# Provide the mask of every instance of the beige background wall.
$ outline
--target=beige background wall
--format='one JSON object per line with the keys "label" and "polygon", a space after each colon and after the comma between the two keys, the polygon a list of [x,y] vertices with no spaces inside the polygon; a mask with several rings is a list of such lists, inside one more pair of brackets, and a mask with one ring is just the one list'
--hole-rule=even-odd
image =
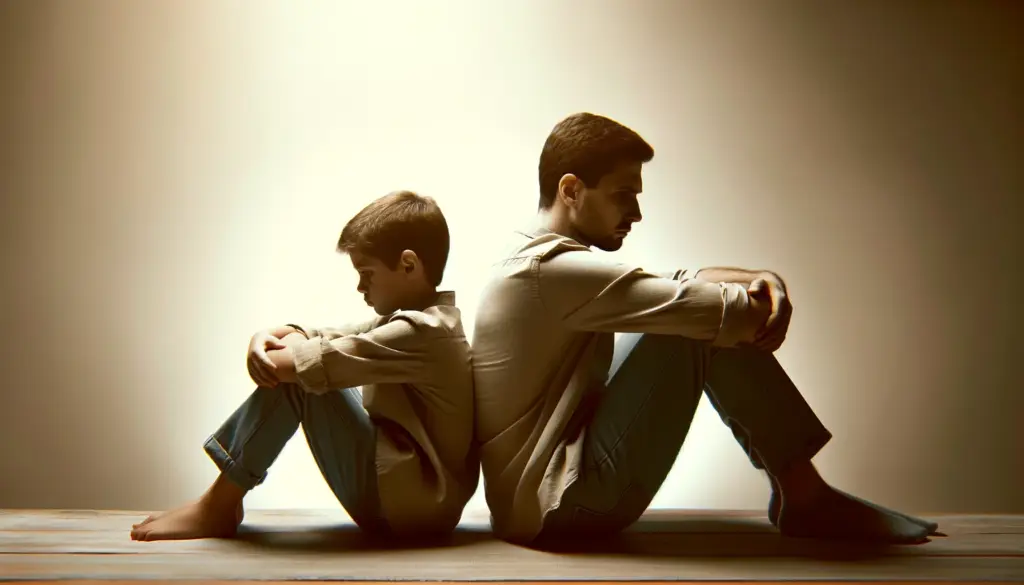
{"label": "beige background wall", "polygon": [[[1022,237],[1011,231],[1022,223],[1024,132],[1019,2],[722,2],[702,1],[466,2],[389,2],[5,2],[0,9],[0,182],[3,262],[0,421],[0,507],[161,509],[197,495],[215,475],[199,445],[250,391],[242,359],[249,336],[255,329],[292,320],[330,323],[362,310],[347,263],[332,248],[345,219],[372,198],[396,188],[413,188],[440,200],[452,224],[454,249],[446,285],[458,289],[470,328],[481,272],[495,250],[487,238],[531,218],[536,198],[536,160],[548,129],[564,115],[584,109],[612,116],[640,131],[658,150],[646,173],[645,220],[620,254],[652,268],[724,264],[775,269],[788,278],[796,309],[790,337],[778,356],[837,438],[816,460],[826,476],[843,488],[908,511],[1024,512],[1020,311]],[[762,508],[767,489],[705,402],[675,469],[656,501],[657,506]],[[327,507],[335,505],[299,436],[248,502],[252,507]]]}

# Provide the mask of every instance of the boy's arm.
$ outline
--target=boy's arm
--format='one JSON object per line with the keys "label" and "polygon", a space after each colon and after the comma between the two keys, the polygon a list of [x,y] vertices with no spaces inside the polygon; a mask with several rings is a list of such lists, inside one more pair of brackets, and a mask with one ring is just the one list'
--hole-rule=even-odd
{"label": "boy's arm", "polygon": [[710,341],[717,346],[729,347],[754,341],[756,333],[765,323],[771,308],[749,296],[744,285],[733,283],[716,283],[693,278],[688,271],[676,272],[673,279],[659,276],[630,265],[610,262],[591,252],[570,251],[542,260],[539,272],[539,287],[541,298],[552,317],[575,329],[612,332],[639,332],[680,335],[694,339]]}
{"label": "boy's arm", "polygon": [[[291,353],[292,365],[284,368],[294,373],[294,380],[309,392],[320,393],[337,388],[348,388],[375,383],[415,383],[423,380],[429,354],[429,345],[436,336],[399,316],[384,324],[366,332],[329,339],[318,337],[282,351]],[[282,356],[282,362],[288,357]]]}
{"label": "boy's arm", "polygon": [[[285,335],[296,331],[302,334],[308,339],[319,337],[330,340],[349,335],[353,335],[366,332],[372,330],[377,321],[377,318],[371,318],[366,320],[349,323],[340,326],[332,327],[310,327],[292,323],[283,326],[278,330],[285,331]],[[280,339],[283,336],[277,335]]]}
{"label": "boy's arm", "polygon": [[303,328],[296,325],[282,325],[269,330],[268,333],[272,336],[282,340],[289,335],[293,333],[297,333],[309,340],[310,336]]}

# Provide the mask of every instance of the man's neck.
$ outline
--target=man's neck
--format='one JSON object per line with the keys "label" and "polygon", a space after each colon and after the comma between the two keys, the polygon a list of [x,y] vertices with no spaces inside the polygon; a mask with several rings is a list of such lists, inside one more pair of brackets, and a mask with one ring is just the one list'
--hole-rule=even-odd
{"label": "man's neck", "polygon": [[592,245],[575,229],[574,229],[567,215],[553,208],[539,210],[537,216],[537,225],[553,233],[570,238],[588,247]]}

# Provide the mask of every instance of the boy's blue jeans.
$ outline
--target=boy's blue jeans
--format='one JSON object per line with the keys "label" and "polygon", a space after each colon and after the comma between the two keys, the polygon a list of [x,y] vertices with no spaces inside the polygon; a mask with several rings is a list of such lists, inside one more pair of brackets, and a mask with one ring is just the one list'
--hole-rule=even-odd
{"label": "boy's blue jeans", "polygon": [[224,475],[231,481],[246,490],[251,490],[265,479],[268,470],[301,424],[315,460],[328,484],[349,515],[361,528],[370,532],[387,532],[387,522],[382,518],[376,478],[376,429],[362,405],[360,393],[355,389],[332,390],[322,395],[308,393],[296,384],[281,384],[274,388],[258,387],[206,442],[204,448]]}

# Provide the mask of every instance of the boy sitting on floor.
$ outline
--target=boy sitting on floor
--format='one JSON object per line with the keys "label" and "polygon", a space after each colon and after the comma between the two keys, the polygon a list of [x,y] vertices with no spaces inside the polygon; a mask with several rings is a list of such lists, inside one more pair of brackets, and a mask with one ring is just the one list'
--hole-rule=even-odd
{"label": "boy sitting on floor", "polygon": [[473,382],[470,350],[452,292],[438,292],[449,253],[449,230],[443,214],[433,199],[402,190],[374,201],[349,221],[341,233],[337,250],[348,255],[359,276],[358,290],[379,316],[367,322],[339,328],[315,328],[287,325],[254,334],[248,353],[248,371],[258,387],[203,446],[222,473],[196,502],[149,518],[132,528],[131,538],[142,541],[233,536],[243,517],[243,496],[263,481],[268,470],[301,423],[313,456],[330,487],[357,525],[371,534],[414,535],[450,532],[457,525],[465,505],[477,487],[479,469],[473,440]]}

